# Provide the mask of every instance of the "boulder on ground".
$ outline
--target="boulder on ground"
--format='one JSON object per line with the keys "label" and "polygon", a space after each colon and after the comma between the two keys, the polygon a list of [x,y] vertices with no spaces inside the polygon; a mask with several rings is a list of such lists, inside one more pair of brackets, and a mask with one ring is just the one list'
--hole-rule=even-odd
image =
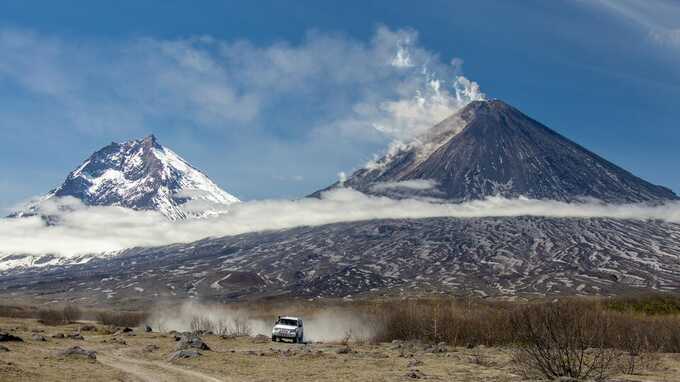
{"label": "boulder on ground", "polygon": [[77,340],[84,340],[84,338],[79,332],[76,332],[69,334],[66,336],[68,339]]}
{"label": "boulder on ground", "polygon": [[347,354],[352,353],[352,349],[348,346],[344,346],[344,347],[337,349],[336,353],[339,354]]}
{"label": "boulder on ground", "polygon": [[207,350],[211,350],[208,346],[201,338],[196,335],[192,334],[183,334],[179,340],[176,346],[176,350],[184,350],[194,348],[192,349]]}
{"label": "boulder on ground", "polygon": [[50,337],[57,339],[64,339],[66,336],[62,333],[57,333],[53,335]]}
{"label": "boulder on ground", "polygon": [[116,331],[113,335],[116,336],[124,335],[127,336],[134,336],[133,329],[132,329],[128,327],[124,327],[126,328],[121,328]]}
{"label": "boulder on ground", "polygon": [[23,338],[22,340],[20,337],[10,334],[6,332],[0,332],[0,342],[23,342]]}
{"label": "boulder on ground", "polygon": [[448,347],[446,343],[447,342],[439,342],[438,344],[434,344],[430,346],[428,346],[425,350],[425,352],[432,353],[444,353],[448,352]]}
{"label": "boulder on ground", "polygon": [[96,351],[87,350],[78,346],[75,346],[58,352],[57,353],[58,356],[67,357],[79,357],[86,358],[94,360],[96,359]]}
{"label": "boulder on ground", "polygon": [[412,369],[414,370],[410,370],[405,376],[408,378],[415,379],[421,379],[425,377],[425,374],[421,372],[421,371],[417,369]]}
{"label": "boulder on ground", "polygon": [[169,362],[175,361],[181,359],[186,359],[195,358],[202,355],[199,351],[195,350],[178,350],[177,352],[171,353],[168,359]]}
{"label": "boulder on ground", "polygon": [[38,334],[33,334],[32,336],[32,340],[35,341],[46,342],[47,340],[47,338],[42,335]]}
{"label": "boulder on ground", "polygon": [[88,325],[83,325],[80,327],[80,331],[96,331],[97,329],[95,325],[94,325],[86,324]]}
{"label": "boulder on ground", "polygon": [[149,353],[156,351],[160,349],[159,346],[158,346],[154,344],[151,344],[144,347],[143,351]]}
{"label": "boulder on ground", "polygon": [[0,352],[8,352],[10,351],[7,347],[0,345]]}

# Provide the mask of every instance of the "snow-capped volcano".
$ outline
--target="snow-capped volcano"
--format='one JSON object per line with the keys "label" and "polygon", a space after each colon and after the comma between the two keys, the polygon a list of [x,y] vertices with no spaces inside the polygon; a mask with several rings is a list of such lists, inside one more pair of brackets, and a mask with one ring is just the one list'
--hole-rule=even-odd
{"label": "snow-capped volcano", "polygon": [[387,155],[355,172],[341,184],[366,193],[408,198],[416,196],[440,198],[455,201],[482,199],[490,196],[519,197],[565,201],[575,201],[592,198],[611,203],[662,202],[678,198],[670,189],[647,182],[566,138],[500,100],[472,101],[455,114],[435,126],[425,134],[409,144],[393,146]]}
{"label": "snow-capped volcano", "polygon": [[[143,139],[111,144],[94,153],[77,168],[69,174],[63,183],[40,199],[41,202],[52,198],[69,196],[77,198],[87,205],[110,206],[120,206],[140,210],[155,210],[173,220],[210,215],[216,213],[221,207],[240,201],[236,197],[224,191],[200,171],[195,168],[171,150],[159,144],[154,136],[151,135]],[[28,207],[28,211],[35,210],[36,204]]]}

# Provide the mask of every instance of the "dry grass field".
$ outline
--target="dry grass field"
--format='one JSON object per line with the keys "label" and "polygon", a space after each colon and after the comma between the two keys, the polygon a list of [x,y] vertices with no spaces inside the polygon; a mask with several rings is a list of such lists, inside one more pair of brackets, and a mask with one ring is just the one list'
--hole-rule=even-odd
{"label": "dry grass field", "polygon": [[[81,330],[91,323],[50,326],[43,325],[32,319],[6,319],[0,319],[0,327],[3,331],[22,338],[25,342],[5,342],[1,344],[9,350],[0,353],[0,381],[237,381],[393,381],[419,379],[450,381],[519,381],[524,379],[515,372],[510,349],[502,347],[448,347],[441,352],[432,353],[416,342],[392,343],[313,343],[309,344],[273,343],[266,338],[257,339],[253,337],[222,338],[215,335],[200,336],[212,350],[202,350],[199,357],[168,362],[168,358],[175,350],[176,342],[173,335],[165,333],[147,333],[137,327],[132,333],[111,334],[110,327],[95,324],[95,330]],[[615,380],[646,381],[680,381],[680,354],[659,354],[653,369],[633,375],[614,375]],[[96,351],[96,359],[80,356],[64,356],[58,352],[74,346]],[[84,339],[52,338],[59,333],[69,334],[79,332]],[[46,341],[39,341],[36,335],[45,337]],[[348,345],[350,352],[342,352]]]}
{"label": "dry grass field", "polygon": [[[503,381],[550,380],[560,376],[573,376],[570,380],[623,381],[680,381],[680,297],[668,295],[599,299],[569,298],[557,301],[515,302],[426,298],[408,300],[320,301],[297,301],[232,305],[188,303],[151,307],[146,311],[127,311],[121,308],[79,307],[73,305],[25,306],[0,304],[0,381],[388,381],[420,379],[447,381]],[[293,312],[305,318],[305,344],[271,342],[269,336],[274,318],[283,312]],[[77,354],[64,354],[69,348]],[[24,341],[10,341],[17,336]]]}

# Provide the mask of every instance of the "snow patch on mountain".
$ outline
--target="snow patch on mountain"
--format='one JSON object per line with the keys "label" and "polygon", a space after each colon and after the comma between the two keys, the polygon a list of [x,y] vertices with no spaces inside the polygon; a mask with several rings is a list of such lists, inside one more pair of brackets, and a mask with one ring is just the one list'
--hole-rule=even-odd
{"label": "snow patch on mountain", "polygon": [[87,205],[106,206],[118,206],[141,210],[152,210],[157,211],[172,220],[210,216],[220,214],[230,205],[240,201],[236,197],[224,191],[205,175],[170,149],[159,144],[152,134],[143,139],[111,144],[96,152],[72,172],[68,176],[64,182],[46,195],[32,202],[25,208],[13,215],[19,217],[37,213],[45,201],[69,196],[77,198]]}

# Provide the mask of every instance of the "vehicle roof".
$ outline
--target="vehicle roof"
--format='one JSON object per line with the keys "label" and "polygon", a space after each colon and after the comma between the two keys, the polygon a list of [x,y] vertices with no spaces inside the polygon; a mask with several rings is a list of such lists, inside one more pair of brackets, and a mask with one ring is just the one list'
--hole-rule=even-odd
{"label": "vehicle roof", "polygon": [[280,319],[284,319],[295,320],[299,320],[301,319],[297,317],[287,316],[281,316]]}

